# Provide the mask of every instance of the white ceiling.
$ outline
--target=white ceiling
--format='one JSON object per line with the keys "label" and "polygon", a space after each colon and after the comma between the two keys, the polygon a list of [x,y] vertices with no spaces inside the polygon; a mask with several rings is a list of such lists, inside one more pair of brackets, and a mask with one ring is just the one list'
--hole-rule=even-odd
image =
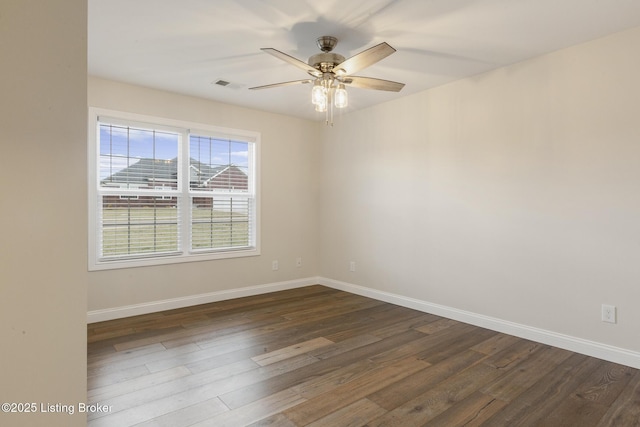
{"label": "white ceiling", "polygon": [[[316,38],[323,35],[335,36],[340,40],[334,51],[348,57],[383,41],[396,48],[398,52],[356,74],[407,83],[400,94],[349,87],[350,110],[359,109],[513,63],[640,25],[640,0],[295,0],[89,0],[89,43],[88,62],[89,74],[113,80],[151,87],[248,107],[317,120],[324,118],[310,106],[310,85],[290,86],[251,92],[248,87],[308,78],[305,72],[259,50],[263,47],[272,47],[304,61],[319,51],[315,43]],[[220,78],[233,84],[225,87],[211,84]]]}

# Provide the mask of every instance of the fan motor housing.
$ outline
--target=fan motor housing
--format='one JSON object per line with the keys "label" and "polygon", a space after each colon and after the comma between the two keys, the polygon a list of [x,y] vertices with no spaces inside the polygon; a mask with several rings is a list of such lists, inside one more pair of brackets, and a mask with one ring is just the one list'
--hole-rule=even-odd
{"label": "fan motor housing", "polygon": [[344,62],[345,57],[339,54],[328,52],[324,52],[313,55],[309,58],[308,63],[311,66],[325,73],[327,72],[331,72],[334,66]]}

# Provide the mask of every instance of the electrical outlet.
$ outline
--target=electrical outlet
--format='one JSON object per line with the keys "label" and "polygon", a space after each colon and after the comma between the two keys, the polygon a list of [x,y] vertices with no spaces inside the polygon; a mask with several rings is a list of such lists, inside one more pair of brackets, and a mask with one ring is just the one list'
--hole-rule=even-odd
{"label": "electrical outlet", "polygon": [[297,258],[296,259],[296,267],[301,267],[302,265],[302,259],[303,258],[299,257]]}
{"label": "electrical outlet", "polygon": [[602,321],[605,322],[610,323],[614,323],[614,325],[617,321],[616,317],[616,307],[612,305],[608,305],[604,304],[602,306]]}
{"label": "electrical outlet", "polygon": [[272,263],[272,270],[275,271],[279,269],[279,265],[278,260],[273,260]]}
{"label": "electrical outlet", "polygon": [[356,270],[356,265],[355,261],[351,261],[350,260],[349,269],[351,272],[355,272]]}

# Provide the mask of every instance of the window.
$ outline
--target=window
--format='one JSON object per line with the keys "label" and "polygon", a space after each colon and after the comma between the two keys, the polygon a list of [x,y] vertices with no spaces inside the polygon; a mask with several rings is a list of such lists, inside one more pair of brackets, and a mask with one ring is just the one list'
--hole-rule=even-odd
{"label": "window", "polygon": [[89,269],[93,270],[255,255],[259,255],[258,234],[257,154],[259,133],[219,128],[203,125],[95,109],[91,109],[91,136],[89,140],[90,214],[89,229],[90,245]]}

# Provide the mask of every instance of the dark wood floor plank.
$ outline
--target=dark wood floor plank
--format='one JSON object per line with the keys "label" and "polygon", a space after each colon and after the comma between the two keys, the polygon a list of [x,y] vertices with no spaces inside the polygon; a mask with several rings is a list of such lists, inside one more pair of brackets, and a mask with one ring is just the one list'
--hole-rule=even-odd
{"label": "dark wood floor plank", "polygon": [[[197,373],[219,368],[243,359],[250,359],[255,356],[281,348],[285,345],[295,344],[298,340],[295,338],[289,338],[285,340],[279,340],[274,343],[269,343],[254,345],[250,347],[245,347],[241,345],[232,348],[228,347],[222,348],[212,347],[201,351],[203,357],[193,357],[190,361],[182,361],[193,373]],[[251,345],[250,342],[243,345]]]}
{"label": "dark wood floor plank", "polygon": [[536,426],[555,425],[566,425],[564,420],[571,420],[572,425],[585,426],[593,426],[596,422],[602,418],[608,409],[607,407],[601,404],[593,402],[587,402],[578,398],[574,395],[571,395],[557,406],[556,409],[549,414],[542,420],[535,424]]}
{"label": "dark wood floor plank", "polygon": [[97,329],[92,330],[88,337],[88,342],[91,343],[102,341],[109,339],[113,339],[123,337],[123,336],[127,337],[136,332],[135,328],[127,328],[117,327],[110,330],[108,329],[103,330]]}
{"label": "dark wood floor plank", "polygon": [[[119,345],[125,346],[132,348],[146,345],[145,340],[149,343],[159,342],[155,338],[165,335],[172,332],[181,332],[184,330],[179,326],[173,326],[175,327],[166,328],[150,329],[143,331],[137,331],[133,327],[130,332],[125,329],[123,334],[116,334],[117,336],[104,339],[100,339],[94,342],[90,341],[96,339],[91,335],[86,338],[92,345],[91,347],[97,350],[103,346],[112,347],[117,350]],[[140,341],[142,344],[129,344],[135,341]],[[121,350],[125,350],[128,348],[121,348]]]}
{"label": "dark wood floor plank", "polygon": [[257,421],[248,425],[247,427],[298,427],[294,423],[281,413],[276,414],[272,415]]}
{"label": "dark wood floor plank", "polygon": [[496,335],[480,343],[470,347],[472,351],[473,350],[486,355],[493,355],[511,346],[521,340],[521,338],[503,334],[496,334]]}
{"label": "dark wood floor plank", "polygon": [[148,362],[167,359],[187,353],[195,352],[201,349],[195,344],[188,344],[181,347],[139,355],[132,357],[121,359],[115,355],[112,362],[108,363],[103,363],[99,365],[88,368],[88,376],[96,376],[110,373],[124,369],[142,365]]}
{"label": "dark wood floor plank", "polygon": [[324,337],[336,343],[340,343],[344,341],[351,340],[359,336],[367,334],[379,324],[379,319],[390,324],[396,321],[401,321],[402,317],[399,315],[394,306],[386,305],[378,305],[373,307],[336,317],[323,319],[316,321],[312,321],[305,324],[305,330],[300,330],[300,337],[306,339],[314,338],[320,336]]}
{"label": "dark wood floor plank", "polygon": [[342,408],[307,425],[307,427],[333,427],[337,426],[344,427],[359,427],[385,413],[386,411],[374,403],[364,398]]}
{"label": "dark wood floor plank", "polygon": [[86,396],[93,401],[103,401],[110,398],[121,395],[124,391],[132,389],[137,390],[155,386],[179,378],[191,375],[191,371],[183,366],[181,366],[147,375],[141,376],[128,380],[100,387],[94,387],[89,389]]}
{"label": "dark wood floor plank", "polygon": [[370,427],[395,426],[420,426],[427,423],[458,402],[462,401],[485,385],[505,374],[480,362],[438,384],[424,393],[419,395],[402,405],[369,423]]}
{"label": "dark wood floor plank", "polygon": [[428,361],[426,353],[431,351],[436,352],[443,347],[458,340],[462,336],[466,333],[472,332],[475,329],[469,325],[459,323],[447,330],[447,334],[441,331],[428,335],[424,335],[414,340],[409,341],[399,346],[391,348],[385,351],[382,351],[369,357],[376,363],[384,363],[385,361],[394,360],[412,355],[416,355],[420,358]]}
{"label": "dark wood floor plank", "polygon": [[[294,337],[296,341],[302,341],[317,338],[322,336],[334,342],[341,341],[349,337],[334,337],[334,332],[344,330],[354,331],[366,326],[370,328],[371,318],[379,312],[391,311],[393,307],[382,305],[375,306],[340,316],[328,317],[319,320],[312,318],[289,320],[279,318],[279,320],[259,327],[221,336],[214,336],[206,338],[196,337],[198,345],[203,348],[218,347],[232,342],[244,344],[269,343],[274,341],[274,335],[281,337]],[[170,348],[172,343],[162,342],[166,347]],[[350,337],[357,335],[352,333]]]}
{"label": "dark wood floor plank", "polygon": [[618,397],[622,391],[627,385],[633,376],[636,370],[631,368],[610,362],[602,361],[598,369],[584,381],[576,391],[575,394],[577,398],[587,401],[600,403],[607,406],[611,405]]}
{"label": "dark wood floor plank", "polygon": [[[200,364],[195,360],[189,361],[189,367],[199,371],[219,366],[219,360],[234,356],[230,353],[236,352],[238,357],[246,356],[253,357],[259,354],[266,353],[307,340],[322,337],[325,332],[334,330],[341,327],[352,327],[356,324],[368,322],[357,316],[350,320],[342,316],[332,320],[325,319],[321,322],[305,321],[293,321],[283,320],[277,323],[253,329],[248,329],[243,331],[204,341],[198,341],[198,346],[204,349],[201,355],[205,356]],[[367,314],[380,309],[376,307],[362,311]],[[322,350],[330,351],[333,347],[327,347]],[[338,347],[343,345],[337,343]]]}
{"label": "dark wood floor plank", "polygon": [[309,307],[293,312],[288,313],[282,316],[289,320],[294,320],[304,318],[306,319],[311,318],[318,320],[327,317],[333,317],[344,314],[384,304],[383,302],[370,299],[355,295],[351,295],[341,299],[339,303],[329,304],[320,304]]}
{"label": "dark wood floor plank", "polygon": [[369,399],[388,410],[393,410],[409,401],[433,388],[438,384],[458,373],[462,372],[466,369],[482,360],[483,355],[472,351],[465,351],[393,384],[378,391],[368,395]]}
{"label": "dark wood floor plank", "polygon": [[427,422],[429,427],[441,427],[462,426],[469,427],[482,425],[494,414],[502,410],[508,403],[476,391],[468,397],[459,402]]}
{"label": "dark wood floor plank", "polygon": [[617,399],[629,382],[633,374],[633,369],[608,362],[603,362],[598,368],[591,373],[572,395],[560,402],[556,409],[546,417],[545,422],[559,423],[566,419],[570,419],[578,425],[593,425],[604,416],[613,402]]}
{"label": "dark wood floor plank", "polygon": [[141,321],[145,321],[150,319],[163,318],[166,312],[155,312],[148,314],[140,315],[92,323],[88,325],[87,329],[89,337],[96,337],[97,339],[89,341],[90,342],[107,339],[103,336],[101,336],[102,333],[107,331],[122,330],[133,330],[133,326]]}
{"label": "dark wood floor plank", "polygon": [[365,334],[355,336],[329,346],[310,351],[309,354],[320,359],[328,359],[338,355],[364,346],[370,344],[381,341],[381,338],[373,335]]}
{"label": "dark wood floor plank", "polygon": [[412,316],[403,321],[395,322],[389,325],[385,325],[384,327],[371,331],[370,334],[380,338],[385,338],[411,330],[416,330],[419,328],[441,319],[440,317],[427,313],[415,312]]}
{"label": "dark wood floor plank", "polygon": [[[230,362],[236,357],[252,357],[298,343],[302,340],[321,336],[323,332],[337,328],[353,326],[355,324],[346,320],[340,323],[339,319],[330,322],[326,321],[320,325],[300,323],[292,325],[288,321],[265,328],[258,328],[258,330],[249,330],[204,343],[198,342],[199,346],[205,348],[201,352],[188,354],[191,360],[183,362],[193,371],[197,372],[218,367]],[[329,346],[311,353],[327,351],[337,354],[358,347],[352,341],[345,344],[338,343],[334,346]],[[167,368],[171,366],[171,361],[162,362],[161,367]],[[155,369],[160,362],[149,364],[149,369]],[[378,308],[365,310],[365,311],[378,310]],[[362,322],[361,318],[356,322]],[[282,326],[286,322],[286,327]],[[178,358],[173,358],[174,362]]]}
{"label": "dark wood floor plank", "polygon": [[321,360],[313,365],[307,366],[272,377],[256,385],[249,386],[227,393],[221,397],[226,404],[233,408],[239,407],[264,397],[271,393],[281,391],[303,383],[321,381],[325,375],[329,375],[344,366],[348,366],[369,356],[401,345],[422,336],[419,332],[411,331],[406,333],[357,348],[340,354],[328,359]]}
{"label": "dark wood floor plank", "polygon": [[[196,306],[192,309],[199,313],[206,313],[209,320],[205,322],[200,321],[195,324],[184,320],[185,309],[177,309],[166,312],[143,315],[132,317],[129,323],[123,323],[122,319],[111,321],[116,324],[115,328],[122,328],[126,332],[131,324],[154,324],[157,329],[152,329],[148,331],[138,331],[134,327],[128,336],[119,333],[117,338],[98,340],[103,345],[116,346],[121,350],[157,342],[156,335],[163,335],[165,347],[174,347],[193,342],[189,337],[202,333],[207,333],[216,335],[233,333],[234,329],[229,329],[225,322],[239,324],[234,330],[241,330],[241,325],[251,321],[253,329],[260,325],[255,322],[262,319],[269,319],[264,325],[280,320],[270,314],[277,310],[282,315],[300,309],[300,307],[318,304],[332,304],[350,294],[339,291],[332,290],[322,293],[319,300],[312,300],[308,297],[300,297],[298,292],[284,291],[276,294],[282,294],[280,300],[275,296],[268,294]],[[163,322],[174,317],[174,313],[178,313],[182,320],[182,324],[188,324],[188,328],[177,326],[169,320],[170,328]],[[111,327],[102,322],[102,329]],[[95,339],[90,332],[89,340]],[[205,327],[199,329],[198,323]],[[312,295],[318,294],[311,289]],[[167,332],[177,332],[176,335]]]}
{"label": "dark wood floor plank", "polygon": [[119,352],[115,351],[98,355],[92,355],[89,359],[87,363],[88,368],[93,368],[106,365],[109,365],[117,361],[122,361],[131,358],[137,357],[141,355],[165,351],[166,349],[162,344],[158,343],[146,346]]}
{"label": "dark wood floor plank", "polygon": [[518,364],[523,360],[530,357],[545,347],[542,344],[522,339],[517,339],[515,343],[497,352],[483,362],[488,365],[497,369],[507,370]]}
{"label": "dark wood floor plank", "polygon": [[88,426],[278,426],[282,427],[323,426],[510,426],[604,426],[640,427],[640,374],[638,370],[403,307],[317,285],[92,324],[87,327],[88,401],[112,406],[111,413],[89,413]]}
{"label": "dark wood floor plank", "polygon": [[[139,404],[120,411],[115,411],[98,417],[90,413],[88,417],[90,427],[124,427],[150,421],[154,419],[208,400],[217,398],[217,387],[213,384],[205,384],[200,386],[186,389],[159,399],[150,400],[145,403]],[[225,409],[219,403],[215,405],[222,410]]]}
{"label": "dark wood floor plank", "polygon": [[[244,371],[222,380],[219,385],[219,396],[224,403],[231,409],[236,409],[286,389],[285,386],[278,390],[274,389],[263,389],[263,387],[268,386],[271,379],[277,379],[308,368],[310,370],[319,363],[319,359],[313,357],[306,354],[303,354],[292,358],[266,366]],[[211,371],[225,370],[228,365]],[[199,374],[206,375],[209,371],[204,371]],[[242,396],[243,393],[247,393],[247,396]]]}
{"label": "dark wood floor plank", "polygon": [[501,400],[510,401],[530,387],[558,365],[571,356],[571,352],[553,347],[548,347],[534,353],[528,358],[519,363],[516,367],[508,372],[497,381],[482,389],[483,392]]}
{"label": "dark wood floor plank", "polygon": [[336,343],[354,336],[373,332],[380,329],[381,325],[391,325],[405,320],[415,316],[415,312],[405,308],[389,304],[376,307],[378,310],[367,314],[366,322],[360,322],[357,327],[347,328],[337,328],[332,332],[325,336]]}
{"label": "dark wood floor plank", "polygon": [[600,365],[601,361],[579,354],[573,354],[547,374],[539,379],[534,385],[510,401],[508,406],[491,417],[488,424],[521,426],[534,425],[544,421],[551,412],[563,401],[572,394],[585,378],[591,375],[596,368]]}
{"label": "dark wood floor plank", "polygon": [[[296,310],[296,303],[309,304],[309,301],[316,301],[319,303],[335,300],[349,294],[345,292],[332,289],[320,286],[310,286],[308,287],[274,292],[265,294],[232,299],[196,306],[195,307],[199,312],[203,312],[212,319],[245,313],[260,313],[266,310],[278,311],[283,310]],[[186,307],[181,309],[172,310],[168,313],[173,313],[185,311],[190,311],[193,307]]]}
{"label": "dark wood floor plank", "polygon": [[[208,325],[191,328],[179,328],[163,335],[159,335],[141,338],[122,343],[119,343],[113,346],[119,351],[137,347],[144,346],[155,343],[161,343],[168,348],[181,345],[184,343],[198,341],[205,337],[218,337],[231,334],[248,329],[256,328],[256,324],[250,317],[240,316],[217,321],[212,325]],[[263,323],[267,325],[275,322],[279,320],[270,318]],[[166,344],[171,343],[171,345]]]}
{"label": "dark wood floor plank", "polygon": [[[190,390],[202,390],[212,394],[203,400],[219,395],[235,388],[239,377],[242,373],[259,368],[252,360],[242,360],[232,364],[216,369],[180,378],[150,387],[141,389],[131,389],[123,390],[122,394],[102,401],[100,403],[112,407],[112,414],[108,415],[112,417],[120,412],[133,413],[139,408],[148,408],[150,413],[153,408],[158,409],[156,403],[163,402],[176,396],[188,395]],[[91,419],[107,416],[101,413],[90,413],[87,418]],[[193,400],[185,403],[197,403],[201,400]],[[163,412],[154,416],[162,415],[167,412]],[[147,421],[143,419],[136,422]]]}
{"label": "dark wood floor plank", "polygon": [[369,394],[376,391],[428,367],[428,364],[415,358],[408,358],[395,364],[372,371],[369,375],[361,377],[353,381],[343,384],[324,394],[315,397],[290,409],[283,411],[285,415],[295,423],[299,425],[306,425],[319,419],[328,414],[340,409],[365,397]]}
{"label": "dark wood floor plank", "polygon": [[625,426],[636,427],[640,426],[640,370],[635,370],[634,375],[625,388],[615,401],[610,406],[607,412],[598,423],[598,427],[613,426],[617,426],[621,427]]}
{"label": "dark wood floor plank", "polygon": [[159,318],[153,318],[136,322],[135,327],[136,333],[143,332],[149,330],[166,329],[179,327],[180,328],[185,327],[185,324],[190,324],[204,322],[211,319],[204,313],[200,313],[196,312],[192,313],[186,312],[176,313],[168,314]]}
{"label": "dark wood floor plank", "polygon": [[102,372],[98,373],[95,375],[87,377],[87,388],[89,391],[95,388],[103,387],[145,376],[151,373],[144,364],[128,368],[112,371],[108,373]]}
{"label": "dark wood floor plank", "polygon": [[147,421],[141,423],[135,424],[135,427],[189,427],[196,423],[205,421],[211,418],[229,410],[217,397],[215,397],[195,404],[154,417]]}
{"label": "dark wood floor plank", "polygon": [[252,357],[251,359],[259,365],[264,366],[278,362],[318,349],[325,348],[335,343],[323,337],[313,339],[298,343],[266,353]]}
{"label": "dark wood floor plank", "polygon": [[[264,345],[266,351],[273,351],[274,347],[271,343],[285,341],[289,338],[299,342],[300,323],[281,319],[275,320],[266,325],[260,323],[251,328],[222,335],[218,333],[206,334],[195,336],[191,339],[187,338],[181,338],[177,343],[176,340],[162,343],[169,349],[173,348],[177,344],[184,345],[191,341],[197,344],[200,349],[208,349],[215,348],[220,350],[220,354],[258,345]],[[272,349],[266,350],[266,346]]]}
{"label": "dark wood floor plank", "polygon": [[433,334],[440,331],[444,330],[450,327],[458,325],[459,327],[462,323],[455,320],[444,318],[439,319],[417,328],[416,329],[427,334]]}
{"label": "dark wood floor plank", "polygon": [[373,362],[370,358],[362,358],[354,360],[349,364],[343,365],[337,369],[321,374],[323,375],[311,377],[305,381],[295,384],[292,388],[305,398],[310,399],[331,392],[337,388],[349,383],[360,380],[365,377],[369,377],[373,372],[387,366],[402,362],[406,357],[399,359],[389,359],[382,363]]}
{"label": "dark wood floor plank", "polygon": [[202,307],[207,310],[206,315],[212,320],[216,320],[239,315],[254,316],[263,314],[276,312],[281,315],[297,311],[304,307],[308,307],[314,305],[329,305],[341,301],[348,293],[326,289],[322,292],[299,293],[294,290],[282,291],[259,296],[240,298],[205,305]]}
{"label": "dark wood floor plank", "polygon": [[193,424],[192,427],[230,427],[245,426],[280,412],[283,412],[290,408],[304,403],[306,400],[290,390],[286,390],[272,394],[264,398],[237,409],[225,412],[199,423]]}
{"label": "dark wood floor plank", "polygon": [[434,364],[446,359],[477,344],[481,343],[497,334],[497,332],[482,328],[478,328],[474,327],[475,330],[467,333],[459,337],[459,339],[447,342],[444,342],[423,351],[418,354],[418,357],[432,364]]}

